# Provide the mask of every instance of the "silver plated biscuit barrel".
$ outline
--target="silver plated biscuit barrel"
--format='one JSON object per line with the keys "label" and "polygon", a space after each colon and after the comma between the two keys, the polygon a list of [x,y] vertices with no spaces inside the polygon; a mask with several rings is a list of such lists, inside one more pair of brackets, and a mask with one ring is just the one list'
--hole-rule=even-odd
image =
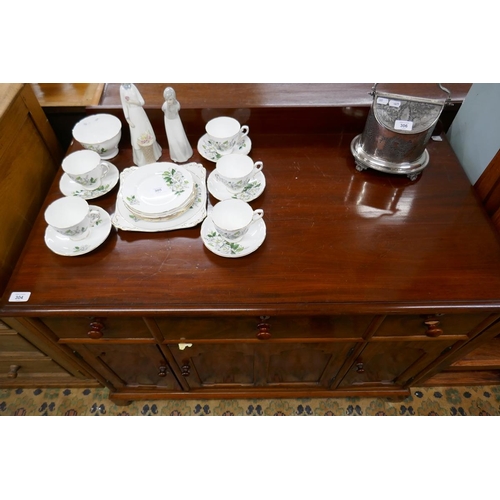
{"label": "silver plated biscuit barrel", "polygon": [[370,168],[392,174],[403,174],[407,176],[414,181],[429,162],[429,155],[426,149],[427,144],[444,107],[451,99],[450,91],[438,83],[439,88],[448,95],[445,99],[434,99],[401,95],[377,91],[377,83],[372,89],[373,100],[363,133],[355,137],[351,144],[351,151],[354,156],[357,170],[361,171]]}

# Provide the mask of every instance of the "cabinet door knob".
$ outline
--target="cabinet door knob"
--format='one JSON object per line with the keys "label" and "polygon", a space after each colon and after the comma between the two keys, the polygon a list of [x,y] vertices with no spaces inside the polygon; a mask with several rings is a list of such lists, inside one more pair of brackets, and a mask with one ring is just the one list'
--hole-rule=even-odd
{"label": "cabinet door knob", "polygon": [[257,325],[258,330],[257,337],[260,340],[266,340],[270,338],[271,338],[270,327],[269,323],[262,322]]}
{"label": "cabinet door knob", "polygon": [[17,378],[18,372],[21,367],[20,365],[10,365],[8,374],[7,375],[8,378]]}
{"label": "cabinet door knob", "polygon": [[166,366],[162,364],[162,365],[159,366],[159,370],[158,375],[160,377],[165,377],[167,374],[167,366]]}
{"label": "cabinet door knob", "polygon": [[190,375],[190,365],[188,360],[184,360],[183,363],[183,364],[181,367],[181,374],[185,377]]}
{"label": "cabinet door knob", "polygon": [[363,373],[365,372],[364,368],[364,364],[361,362],[360,362],[356,364],[356,372],[359,373]]}
{"label": "cabinet door knob", "polygon": [[102,318],[92,318],[92,319],[89,325],[90,329],[87,334],[89,338],[94,339],[98,339],[102,338],[103,334],[103,330],[105,329],[105,326]]}
{"label": "cabinet door knob", "polygon": [[427,317],[424,323],[427,329],[425,334],[429,337],[437,337],[443,334],[443,330],[439,328],[440,324],[440,321],[433,317]]}

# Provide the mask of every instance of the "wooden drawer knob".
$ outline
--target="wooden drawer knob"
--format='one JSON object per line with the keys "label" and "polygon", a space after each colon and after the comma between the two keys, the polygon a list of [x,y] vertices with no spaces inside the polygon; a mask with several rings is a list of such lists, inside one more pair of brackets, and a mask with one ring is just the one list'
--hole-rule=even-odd
{"label": "wooden drawer knob", "polygon": [[94,339],[98,339],[102,338],[103,334],[103,330],[105,329],[105,326],[102,319],[100,318],[92,318],[92,319],[89,325],[90,329],[87,334],[89,338]]}
{"label": "wooden drawer knob", "polygon": [[264,322],[262,322],[257,325],[258,330],[257,337],[260,340],[266,340],[270,338],[271,338],[270,327],[269,323]]}
{"label": "wooden drawer knob", "polygon": [[361,362],[360,362],[356,364],[356,372],[359,373],[363,373],[365,372],[364,368],[364,364]]}
{"label": "wooden drawer knob", "polygon": [[166,366],[162,364],[162,365],[159,366],[159,370],[158,375],[160,377],[165,377],[167,374],[167,366]]}
{"label": "wooden drawer knob", "polygon": [[18,372],[21,367],[18,365],[10,365],[8,374],[7,375],[8,378],[17,378]]}
{"label": "wooden drawer knob", "polygon": [[443,330],[439,327],[441,322],[434,318],[428,317],[424,322],[425,325],[427,329],[425,334],[429,337],[437,337],[443,334]]}

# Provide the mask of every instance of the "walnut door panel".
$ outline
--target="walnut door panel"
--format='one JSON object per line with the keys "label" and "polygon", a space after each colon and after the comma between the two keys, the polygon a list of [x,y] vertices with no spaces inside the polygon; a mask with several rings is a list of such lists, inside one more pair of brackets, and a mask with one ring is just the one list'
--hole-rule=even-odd
{"label": "walnut door panel", "polygon": [[142,344],[106,344],[73,344],[69,346],[76,352],[106,379],[110,381],[115,387],[160,387],[167,390],[180,390],[180,386],[159,349],[156,345]]}
{"label": "walnut door panel", "polygon": [[60,339],[69,339],[73,338],[86,339],[116,339],[131,338],[152,339],[151,333],[141,317],[109,317],[105,318],[88,316],[90,317],[53,317],[41,318],[44,324],[50,328]]}
{"label": "walnut door panel", "polygon": [[391,315],[386,317],[381,325],[375,333],[374,337],[399,336],[397,337],[412,336],[431,337],[433,338],[451,336],[466,336],[490,315],[486,313],[481,314],[462,314],[458,315],[454,314],[436,315]]}
{"label": "walnut door panel", "polygon": [[307,343],[267,344],[261,347],[266,350],[264,354],[265,364],[265,377],[264,381],[266,386],[295,387],[299,388],[306,387],[319,387],[328,388],[334,380],[355,344],[351,343],[339,342],[335,343]]}
{"label": "walnut door panel", "polygon": [[339,388],[362,386],[369,386],[392,385],[403,386],[453,345],[453,341],[440,340],[430,341],[417,342],[370,342],[356,358],[354,362],[339,384]]}
{"label": "walnut door panel", "polygon": [[310,339],[348,339],[353,338],[360,339],[367,329],[372,319],[372,316],[278,316],[274,317],[262,316],[236,317],[226,316],[227,317],[154,318],[166,341],[225,340],[261,340]]}
{"label": "walnut door panel", "polygon": [[256,383],[258,371],[257,367],[258,359],[255,355],[255,345],[242,343],[232,344],[219,343],[215,344],[208,344],[198,343],[181,350],[177,344],[168,346],[188,384],[191,389],[207,388],[217,386],[253,387]]}
{"label": "walnut door panel", "polygon": [[231,388],[278,387],[289,389],[294,388],[328,388],[355,344],[339,342],[309,343],[216,343],[195,343],[181,350],[178,345],[168,345],[190,389],[221,387]]}

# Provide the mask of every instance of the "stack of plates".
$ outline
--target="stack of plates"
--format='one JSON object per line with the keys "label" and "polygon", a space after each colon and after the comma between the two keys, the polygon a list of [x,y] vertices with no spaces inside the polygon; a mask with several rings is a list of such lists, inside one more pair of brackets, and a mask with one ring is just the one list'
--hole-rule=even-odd
{"label": "stack of plates", "polygon": [[196,192],[192,173],[182,166],[171,163],[154,163],[142,166],[127,176],[121,188],[122,199],[127,209],[139,219],[150,220],[168,220],[179,216],[187,210],[193,203]]}
{"label": "stack of plates", "polygon": [[207,193],[206,184],[206,171],[202,164],[196,163],[190,163],[182,166],[171,163],[156,163],[137,167],[130,167],[123,170],[120,174],[120,189],[117,196],[116,210],[111,219],[112,224],[118,229],[129,231],[151,232],[166,231],[192,227],[203,221],[206,216]]}

